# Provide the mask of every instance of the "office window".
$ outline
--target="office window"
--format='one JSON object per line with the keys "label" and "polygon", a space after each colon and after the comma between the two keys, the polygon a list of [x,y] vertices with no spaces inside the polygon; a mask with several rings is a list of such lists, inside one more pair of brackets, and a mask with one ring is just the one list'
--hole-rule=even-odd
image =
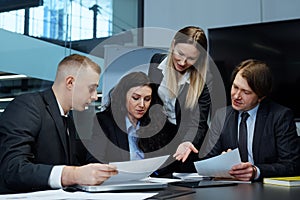
{"label": "office window", "polygon": [[24,10],[15,10],[17,11],[12,11],[8,12],[0,13],[0,28],[13,32],[19,33],[23,34],[24,32]]}
{"label": "office window", "polygon": [[[44,0],[43,6],[29,8],[29,29],[28,31],[30,36],[47,38],[59,40],[65,40],[72,41],[77,40],[90,39],[94,37],[94,13],[96,13],[96,38],[112,36],[112,19],[113,15],[112,6],[112,0],[97,0],[93,1],[89,0]],[[0,28],[23,34],[24,33],[25,9],[0,13]]]}
{"label": "office window", "polygon": [[[10,11],[4,10],[0,10],[0,29],[4,29],[10,31],[35,37],[64,47],[67,55],[69,48],[80,51],[84,53],[89,53],[97,43],[89,40],[97,37],[97,41],[102,41],[113,35],[126,31],[117,42],[128,45],[135,45],[140,44],[136,28],[142,27],[143,5],[143,0],[43,0],[43,5],[29,8]],[[0,114],[14,97],[23,93],[31,92],[44,89],[50,86],[52,82],[48,80],[42,80],[46,77],[40,74],[44,73],[40,68],[36,68],[35,71],[42,72],[37,75],[30,70],[31,62],[23,58],[27,61],[17,63],[11,67],[9,62],[0,63],[4,67],[0,67]],[[15,51],[12,52],[4,50],[7,58],[16,59]],[[8,43],[5,44],[10,44],[9,38],[4,38]],[[28,68],[28,73],[22,70]],[[12,43],[19,43],[15,39]],[[24,73],[27,77],[22,77]],[[98,102],[101,102],[101,98],[99,98]],[[41,63],[45,63],[44,59]],[[96,15],[96,20],[93,19]],[[18,52],[20,50],[14,49]],[[45,51],[46,54],[50,52]]]}

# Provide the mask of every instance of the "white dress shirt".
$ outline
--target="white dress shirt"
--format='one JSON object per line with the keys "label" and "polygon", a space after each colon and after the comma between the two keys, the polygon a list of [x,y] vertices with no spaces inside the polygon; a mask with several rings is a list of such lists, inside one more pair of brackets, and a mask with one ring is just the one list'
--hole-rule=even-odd
{"label": "white dress shirt", "polygon": [[[165,113],[167,116],[169,121],[174,124],[176,125],[176,114],[175,109],[176,97],[170,97],[169,94],[170,90],[167,87],[166,78],[167,62],[167,58],[169,57],[167,57],[159,64],[158,69],[162,69],[163,78],[161,83],[158,89],[158,94],[161,99],[162,100],[164,105],[163,106]],[[179,91],[178,94],[180,93],[183,88],[185,83],[190,83],[189,78],[190,80],[190,73],[188,70],[180,79],[177,84],[178,84]]]}
{"label": "white dress shirt", "polygon": [[[66,166],[64,165],[57,165],[53,167],[50,174],[49,178],[48,183],[51,188],[56,189],[62,188],[61,179],[63,168]],[[66,117],[66,115],[65,115],[63,110],[60,104],[57,99],[59,108],[61,115],[62,116]]]}
{"label": "white dress shirt", "polygon": [[[259,104],[252,109],[247,111],[249,115],[249,116],[246,122],[247,124],[247,143],[248,157],[248,161],[254,165],[253,153],[252,149],[253,145],[253,138],[254,134],[255,124],[257,113],[258,107],[259,109]],[[238,124],[240,124],[241,118],[241,114],[245,111],[240,111],[239,114],[238,120]],[[257,178],[258,178],[260,174],[260,171],[258,167],[256,167],[257,171],[256,179]],[[239,136],[239,125],[238,127],[238,138]]]}

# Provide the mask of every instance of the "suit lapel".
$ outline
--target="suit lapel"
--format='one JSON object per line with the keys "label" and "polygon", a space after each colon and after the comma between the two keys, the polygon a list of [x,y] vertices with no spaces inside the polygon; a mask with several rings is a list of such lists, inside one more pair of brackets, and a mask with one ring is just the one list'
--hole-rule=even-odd
{"label": "suit lapel", "polygon": [[55,96],[52,90],[48,90],[46,91],[41,93],[45,102],[46,102],[46,107],[52,118],[55,123],[56,129],[57,134],[58,134],[63,146],[64,151],[67,159],[69,162],[69,156],[67,144],[67,137],[65,131],[63,119],[61,116]]}
{"label": "suit lapel", "polygon": [[[115,134],[115,141],[117,141],[117,146],[119,146],[121,150],[120,152],[123,160],[130,160],[129,145],[128,139],[128,135],[125,131],[126,131],[125,118],[124,116],[124,121],[122,121],[121,127],[115,126],[114,125],[115,131],[112,132]],[[121,129],[124,129],[124,131],[123,130]]]}
{"label": "suit lapel", "polygon": [[158,69],[158,67],[160,64],[167,56],[166,54],[155,54],[151,61],[151,66],[152,72],[153,74],[151,78],[154,83],[156,84],[160,84],[162,81],[163,77],[162,70],[160,69]]}
{"label": "suit lapel", "polygon": [[238,119],[239,113],[231,107],[229,109],[229,117],[228,117],[225,119],[229,122],[225,122],[225,124],[230,124],[230,127],[225,127],[225,131],[227,131],[231,134],[227,135],[231,138],[227,138],[229,139],[228,144],[232,144],[229,146],[238,147],[238,136],[237,138],[238,132]]}
{"label": "suit lapel", "polygon": [[261,138],[264,133],[264,129],[267,119],[266,120],[267,116],[268,113],[267,108],[264,103],[261,103],[258,109],[256,118],[254,132],[252,148],[253,154],[254,163],[258,163],[257,162],[259,159],[259,153],[261,145],[260,146],[261,140]]}

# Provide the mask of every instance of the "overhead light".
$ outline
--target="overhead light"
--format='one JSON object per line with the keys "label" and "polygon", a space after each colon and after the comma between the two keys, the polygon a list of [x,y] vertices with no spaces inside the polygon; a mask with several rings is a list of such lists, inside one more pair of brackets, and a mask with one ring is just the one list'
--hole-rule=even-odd
{"label": "overhead light", "polygon": [[26,78],[28,77],[25,75],[2,75],[1,77],[0,75],[0,80],[17,79]]}

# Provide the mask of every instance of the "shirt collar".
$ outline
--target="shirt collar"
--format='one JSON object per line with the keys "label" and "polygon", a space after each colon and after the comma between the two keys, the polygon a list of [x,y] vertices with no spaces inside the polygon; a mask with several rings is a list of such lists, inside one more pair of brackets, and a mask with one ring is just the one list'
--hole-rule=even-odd
{"label": "shirt collar", "polygon": [[[177,84],[182,85],[186,83],[188,83],[189,85],[190,81],[190,71],[188,70],[182,77],[179,82],[179,83]],[[165,78],[165,76],[167,68],[167,63],[168,55],[165,59],[164,57],[164,60],[159,64],[158,69],[162,70],[162,73]]]}
{"label": "shirt collar", "polygon": [[132,124],[127,116],[125,116],[126,130],[128,131],[131,127],[135,129],[136,130],[138,130],[140,126],[140,121],[138,121],[136,127],[132,126],[134,125]]}
{"label": "shirt collar", "polygon": [[190,81],[190,78],[189,80],[190,76],[190,70],[188,69],[184,74],[179,81],[179,85],[184,85],[182,84],[188,83],[189,85]]}
{"label": "shirt collar", "polygon": [[162,73],[165,77],[166,71],[166,67],[167,59],[169,57],[165,57],[167,58],[164,58],[164,60],[159,64],[158,69],[162,70]]}
{"label": "shirt collar", "polygon": [[68,115],[68,113],[65,115],[62,107],[58,100],[57,101],[58,105],[61,116],[67,117]]}
{"label": "shirt collar", "polygon": [[[255,107],[250,110],[247,111],[249,115],[250,118],[254,119],[256,117],[257,111],[258,109],[260,104],[258,103]],[[239,114],[240,117],[241,115],[244,111],[240,111]]]}

